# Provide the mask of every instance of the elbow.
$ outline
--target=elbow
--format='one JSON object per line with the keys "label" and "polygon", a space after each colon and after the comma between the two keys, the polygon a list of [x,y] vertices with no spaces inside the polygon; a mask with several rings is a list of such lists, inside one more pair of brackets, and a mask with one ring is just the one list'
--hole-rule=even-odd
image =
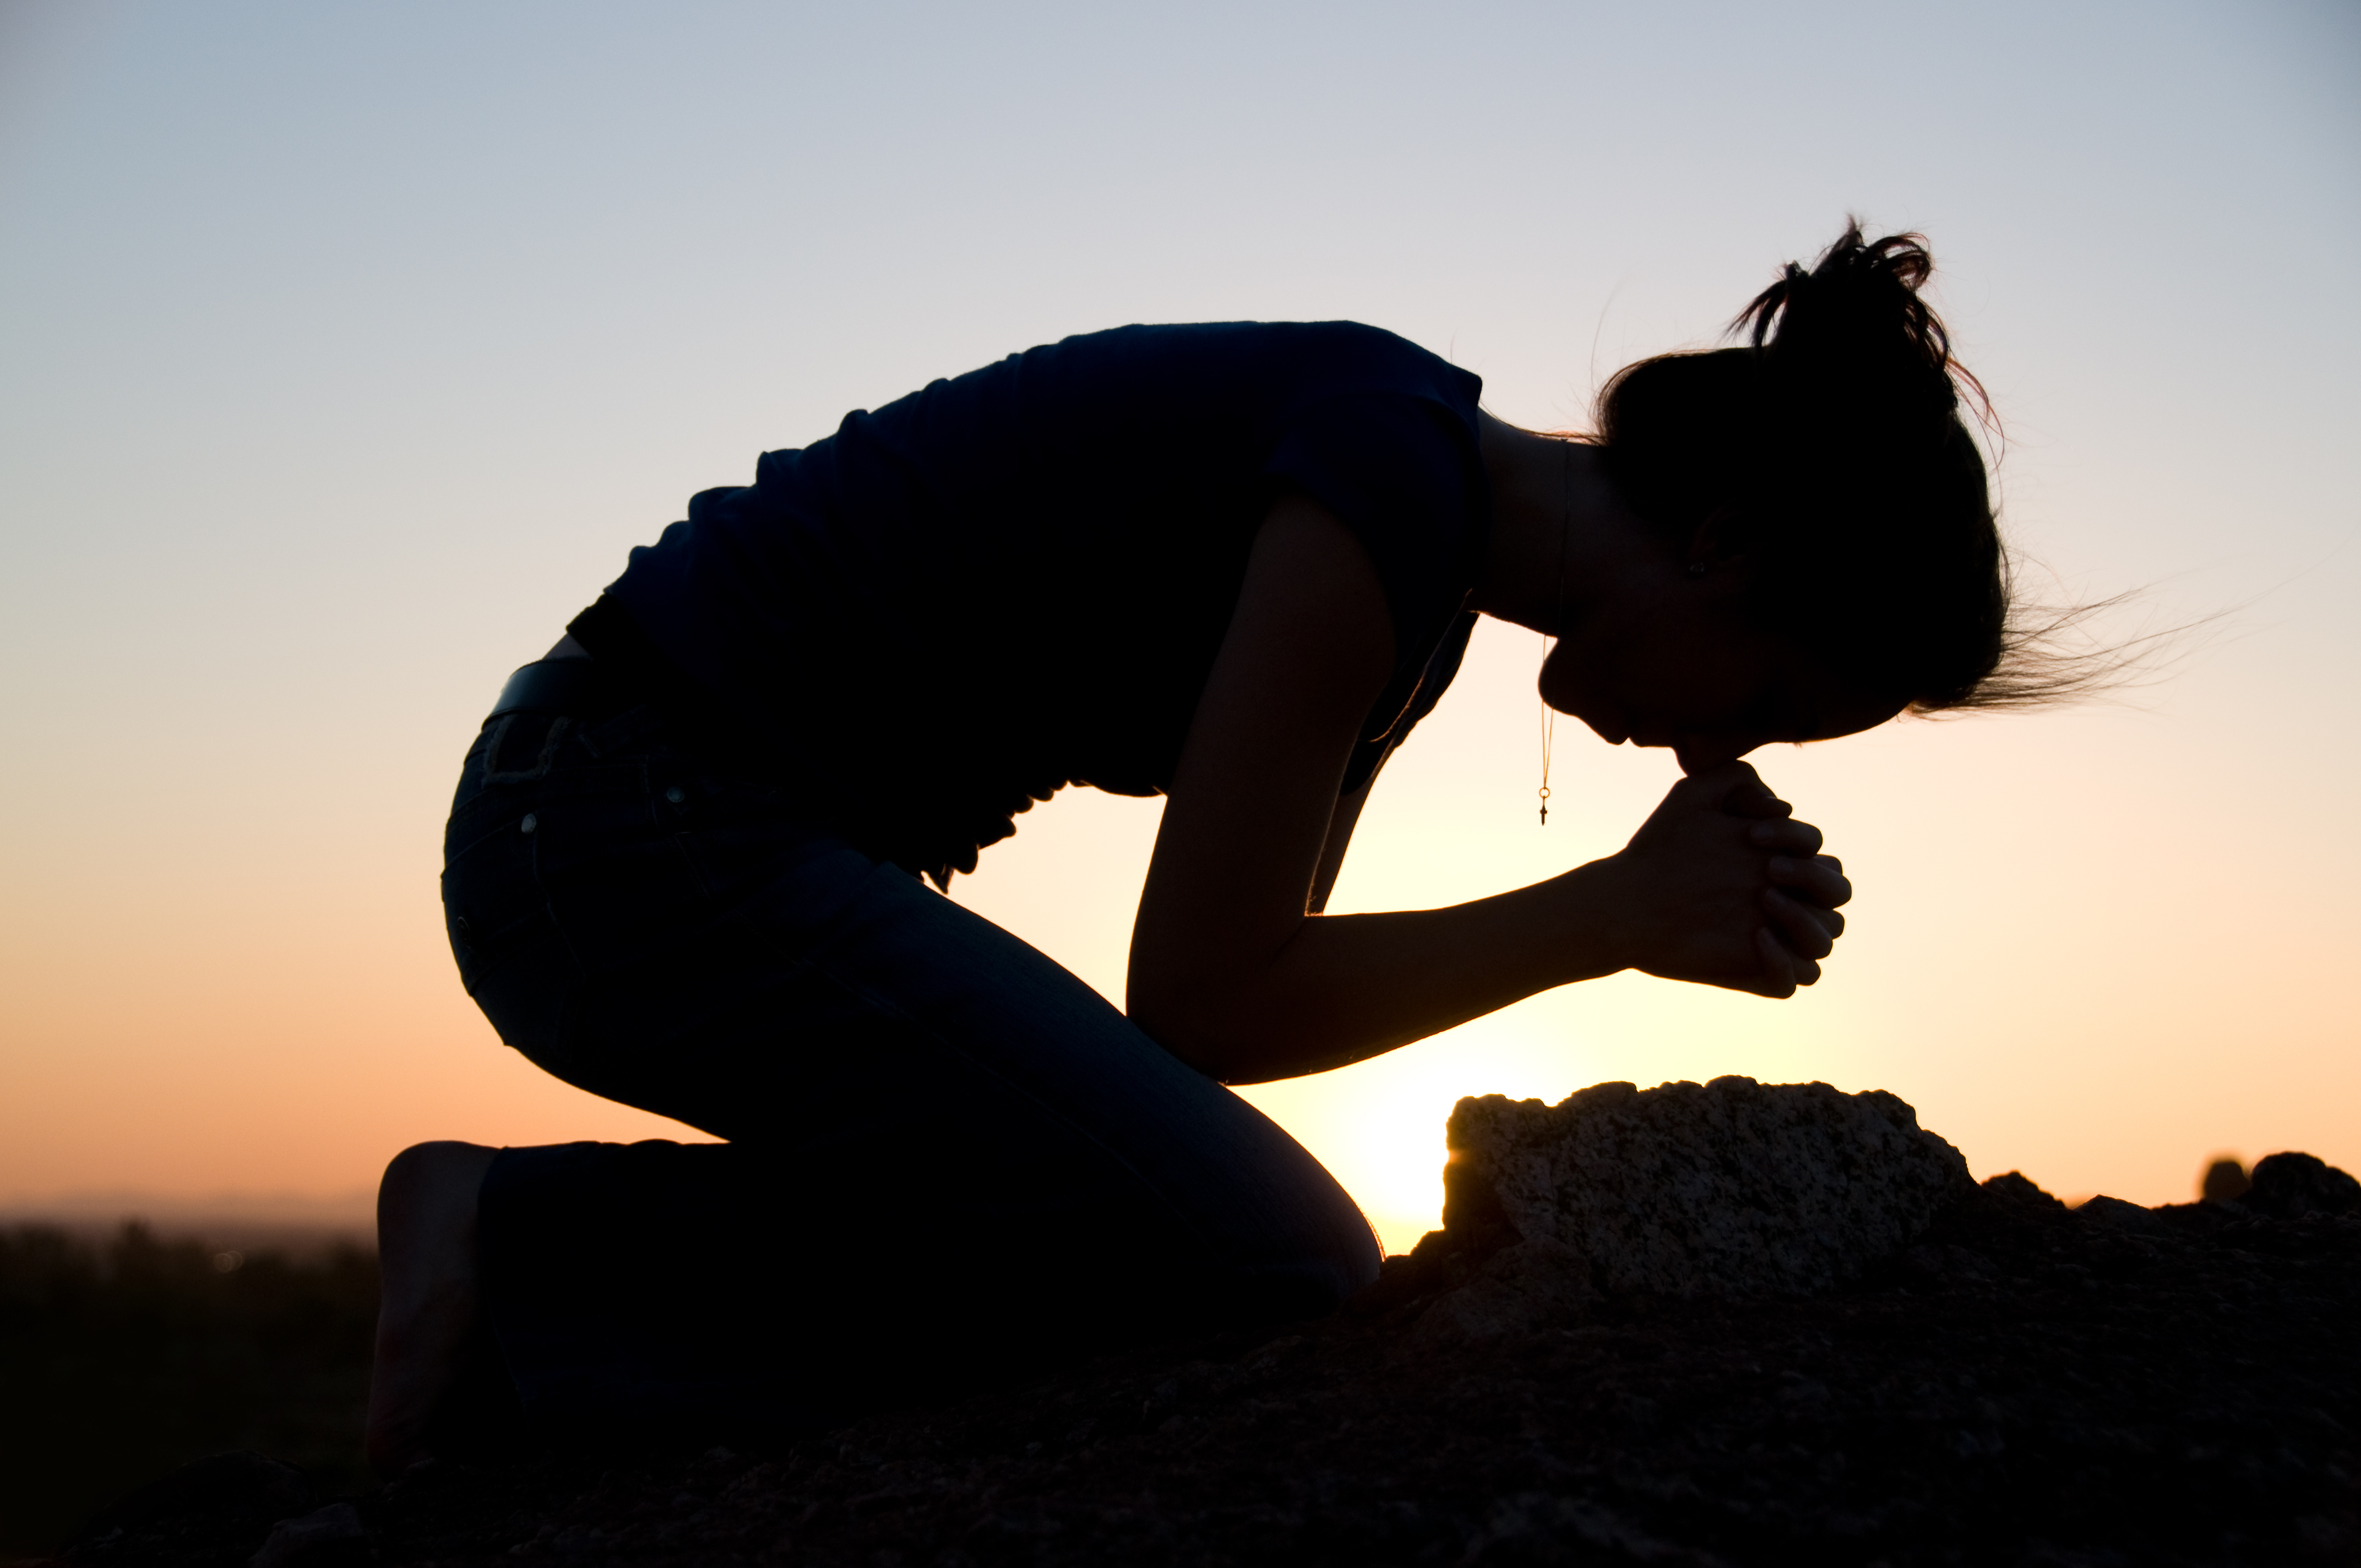
{"label": "elbow", "polygon": [[1243,1010],[1225,1004],[1215,987],[1198,985],[1134,983],[1127,996],[1126,1014],[1132,1023],[1169,1053],[1200,1073],[1224,1083],[1253,1082],[1268,1074],[1263,1065],[1267,1053],[1239,1020]]}
{"label": "elbow", "polygon": [[1165,1050],[1195,1069],[1217,1080],[1224,1079],[1224,1053],[1220,1049],[1221,1031],[1210,1026],[1202,1015],[1203,1009],[1191,1006],[1170,987],[1145,987],[1136,984],[1130,988],[1126,1010],[1128,1020]]}

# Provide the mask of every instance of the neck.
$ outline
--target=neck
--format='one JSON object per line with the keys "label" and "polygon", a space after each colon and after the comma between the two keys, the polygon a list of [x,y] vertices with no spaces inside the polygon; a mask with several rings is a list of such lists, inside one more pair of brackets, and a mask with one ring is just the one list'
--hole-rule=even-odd
{"label": "neck", "polygon": [[1485,414],[1481,448],[1493,498],[1490,537],[1469,606],[1482,613],[1554,636],[1567,605],[1590,574],[1585,568],[1604,537],[1620,532],[1625,514],[1604,477],[1599,448],[1587,443],[1520,429]]}

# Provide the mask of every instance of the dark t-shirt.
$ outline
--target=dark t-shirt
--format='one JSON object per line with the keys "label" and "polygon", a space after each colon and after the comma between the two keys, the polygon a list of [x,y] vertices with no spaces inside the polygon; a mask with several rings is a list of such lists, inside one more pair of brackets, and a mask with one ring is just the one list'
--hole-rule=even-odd
{"label": "dark t-shirt", "polygon": [[1257,526],[1277,496],[1296,490],[1324,503],[1352,529],[1374,565],[1391,609],[1399,665],[1364,727],[1345,785],[1363,784],[1454,675],[1474,619],[1464,608],[1488,527],[1488,492],[1477,449],[1477,378],[1389,333],[1351,323],[1128,326],[1038,347],[844,420],[833,437],[761,457],[754,486],[704,491],[571,628],[592,653],[651,678],[780,773],[798,796],[870,854],[945,879],[1014,829],[1012,817],[1070,782],[1138,795],[1166,788],[1236,598]]}

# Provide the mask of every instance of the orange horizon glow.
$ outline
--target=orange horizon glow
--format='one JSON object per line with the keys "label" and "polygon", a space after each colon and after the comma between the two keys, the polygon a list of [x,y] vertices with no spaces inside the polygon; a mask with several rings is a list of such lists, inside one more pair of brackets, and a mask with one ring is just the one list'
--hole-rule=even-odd
{"label": "orange horizon glow", "polygon": [[[2316,1034],[2314,1067],[2330,1090],[2293,1108],[2268,1083],[2175,1103],[2169,1068],[2205,1056],[2212,1019],[2156,982],[2179,961],[2147,922],[2112,938],[2068,921],[2034,936],[2049,959],[2014,992],[2052,1010],[2035,1037],[1973,1044],[1990,1011],[1924,992],[1948,946],[2004,909],[2006,893],[1978,869],[2012,835],[2037,830],[2028,805],[1949,846],[1921,843],[1921,813],[1966,810],[1990,782],[2152,723],[2103,712],[1955,722],[1901,721],[1864,738],[1759,755],[1761,771],[1828,829],[1861,891],[1827,981],[1784,1003],[1629,975],[1560,990],[1356,1068],[1242,1091],[1306,1144],[1354,1193],[1393,1251],[1439,1223],[1444,1120],[1459,1096],[1497,1092],[1554,1101],[1598,1080],[1702,1080],[1723,1073],[1894,1091],[1965,1153],[1979,1178],[2015,1168],[2065,1199],[2103,1192],[2146,1204],[2191,1201],[2207,1162],[2301,1146],[2334,1163],[2361,1168],[2336,1015],[2280,1014],[2279,1028]],[[0,1128],[0,1213],[89,1212],[99,1190],[261,1217],[334,1207],[364,1216],[379,1167],[407,1143],[442,1136],[499,1144],[707,1135],[571,1089],[503,1047],[458,987],[417,842],[382,859],[310,928],[274,935],[279,979],[261,988],[204,949],[154,941],[158,960],[134,987],[76,972],[65,943],[44,967],[59,997],[107,992],[104,1004],[13,1018],[12,1026],[66,1042],[46,1080],[16,1069]],[[1454,902],[1611,851],[1675,773],[1668,758],[1559,732],[1559,810],[1539,829],[1530,812],[1529,636],[1486,625],[1455,693],[1389,767],[1337,889],[1336,911]],[[1161,804],[1071,790],[1024,817],[953,896],[1040,946],[1112,999],[1120,999],[1129,919]],[[2050,1039],[2099,1032],[2145,1039],[2162,1071],[2139,1101],[2053,1054]],[[92,1120],[22,1113],[72,1104],[75,1084],[137,1070],[148,1080],[122,1124],[93,1139]],[[267,899],[213,909],[225,933],[266,925]],[[2077,888],[2122,873],[2102,858],[2051,870]],[[237,1108],[234,1138],[183,1108],[227,1100]],[[2143,1003],[2122,1009],[2077,990],[2077,970]],[[1869,788],[1846,751],[1880,752]],[[2117,822],[2124,838],[2164,834],[2165,823]],[[1899,814],[1876,797],[1898,792],[1913,803]],[[174,1048],[151,1050],[160,1020]]]}
{"label": "orange horizon glow", "polygon": [[[1912,721],[1753,760],[1839,854],[1861,890],[1826,983],[1784,1004],[1627,975],[1552,992],[1354,1069],[1246,1091],[1336,1173],[1398,1249],[1436,1217],[1444,1119],[1457,1097],[1741,1075],[1897,1093],[1982,1177],[2016,1168],[2059,1196],[2187,1201],[2210,1159],[2301,1149],[2361,1171],[2361,844],[2346,824],[2360,762],[2361,558],[2361,322],[2336,305],[2361,286],[2361,22],[2334,7],[1977,7],[1715,13],[1710,38],[1673,11],[1579,5],[1477,18],[1447,10],[802,8],[294,8],[231,0],[208,7],[21,5],[0,16],[0,381],[13,438],[0,462],[0,1212],[360,1213],[388,1157],[430,1137],[507,1144],[701,1135],[563,1086],[501,1046],[461,990],[440,927],[440,828],[461,754],[495,692],[704,487],[747,481],[757,453],[820,437],[844,414],[1036,343],[1132,321],[1355,318],[1385,326],[1483,376],[1488,410],[1528,429],[1579,426],[1600,380],[1638,356],[1708,343],[1783,261],[1825,246],[1849,214],[1930,236],[1937,302],[2007,425],[1997,490],[2036,597],[2076,603],[2148,585],[2109,635],[2222,616],[2158,685],[2041,716]],[[1538,828],[1534,639],[1487,624],[1446,701],[1386,769],[1336,891],[1335,911],[1444,905],[1527,883],[1617,849],[1672,780],[1672,762],[1558,726],[1549,826]],[[952,890],[1115,999],[1159,804],[1067,790]]]}

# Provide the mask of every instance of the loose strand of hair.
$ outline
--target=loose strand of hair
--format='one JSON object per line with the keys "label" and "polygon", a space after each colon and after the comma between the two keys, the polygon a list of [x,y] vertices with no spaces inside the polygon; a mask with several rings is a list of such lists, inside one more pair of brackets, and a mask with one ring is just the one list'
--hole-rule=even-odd
{"label": "loose strand of hair", "polygon": [[2000,657],[1993,669],[1966,692],[1947,699],[1913,702],[1909,711],[1921,718],[1949,714],[2024,712],[2112,698],[2161,683],[2207,639],[2195,636],[2214,628],[2231,612],[2222,611],[2111,641],[2099,634],[2098,622],[2148,598],[2147,587],[2128,589],[2102,598],[2065,604],[2027,602],[2016,597],[2012,584]]}

